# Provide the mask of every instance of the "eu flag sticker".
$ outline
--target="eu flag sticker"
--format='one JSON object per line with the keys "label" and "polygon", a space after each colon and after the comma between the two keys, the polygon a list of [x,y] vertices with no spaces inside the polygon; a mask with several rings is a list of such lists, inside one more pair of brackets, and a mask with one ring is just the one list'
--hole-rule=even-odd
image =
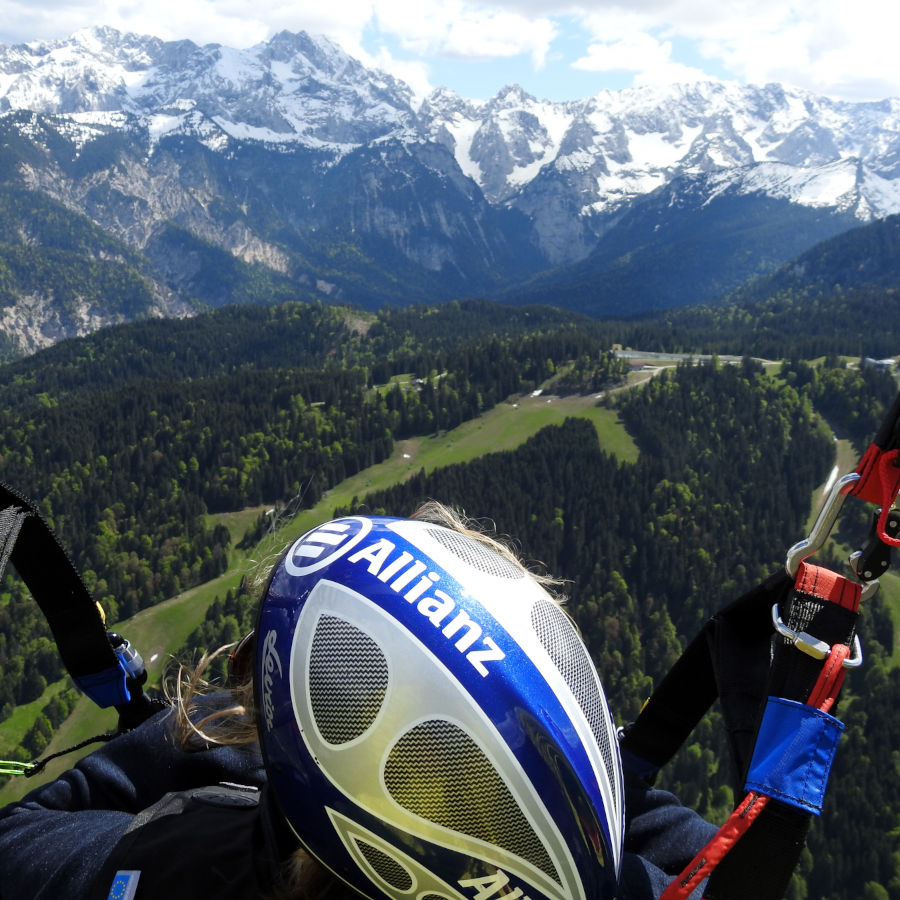
{"label": "eu flag sticker", "polygon": [[123,870],[117,872],[113,881],[107,900],[134,900],[135,895],[140,875],[140,871],[131,871]]}

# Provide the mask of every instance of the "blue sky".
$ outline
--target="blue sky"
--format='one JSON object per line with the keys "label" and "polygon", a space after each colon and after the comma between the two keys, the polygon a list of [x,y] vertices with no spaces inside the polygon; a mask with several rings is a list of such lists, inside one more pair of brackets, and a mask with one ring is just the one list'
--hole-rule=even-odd
{"label": "blue sky", "polygon": [[[559,101],[583,98],[605,90],[617,90],[633,86],[636,74],[634,70],[619,69],[597,71],[572,65],[586,55],[591,39],[571,15],[555,19],[558,31],[544,60],[538,65],[529,53],[521,53],[510,56],[472,56],[437,54],[427,56],[428,80],[432,87],[449,87],[462,96],[473,99],[487,99],[508,84],[517,84],[539,99]],[[716,60],[702,59],[691,40],[671,39],[673,60],[710,78],[725,80],[733,77]],[[403,48],[401,40],[369,28],[361,42],[371,57],[376,57],[385,48],[395,60],[414,65],[423,59]]]}
{"label": "blue sky", "polygon": [[327,35],[367,65],[380,67],[405,80],[420,96],[438,86],[448,87],[469,99],[488,99],[506,84],[517,83],[534,96],[554,100],[579,99],[607,89],[708,78],[758,84],[776,82],[840,99],[868,101],[900,96],[897,38],[900,33],[900,4],[893,0],[625,0],[345,0],[331,4],[313,0],[131,0],[0,0],[0,44],[64,39],[80,28],[105,24],[126,32],[246,48],[283,29]]}

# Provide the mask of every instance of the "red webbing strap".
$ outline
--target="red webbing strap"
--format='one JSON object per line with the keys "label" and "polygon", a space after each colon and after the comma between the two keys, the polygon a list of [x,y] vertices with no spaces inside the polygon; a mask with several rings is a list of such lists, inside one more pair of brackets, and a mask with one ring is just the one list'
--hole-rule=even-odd
{"label": "red webbing strap", "polygon": [[900,539],[890,537],[886,532],[887,517],[900,491],[900,397],[898,393],[881,426],[878,433],[861,460],[855,471],[860,477],[848,492],[881,507],[877,528],[879,539],[891,546],[900,546]]}
{"label": "red webbing strap", "polygon": [[[757,791],[750,791],[713,837],[663,893],[660,900],[684,900],[712,873],[765,810],[771,798]],[[833,571],[802,562],[796,575],[795,588],[798,592],[832,603],[854,613],[858,610],[862,586],[849,581]],[[844,680],[845,670],[843,664],[850,653],[850,646],[835,642],[824,662],[805,703],[827,712],[834,706]]]}
{"label": "red webbing strap", "polygon": [[862,588],[861,584],[854,582],[829,569],[802,561],[799,565],[795,581],[795,590],[838,605],[854,613],[858,612]]}
{"label": "red webbing strap", "polygon": [[889,536],[886,531],[887,518],[900,490],[900,450],[884,450],[873,443],[866,452],[856,470],[861,478],[850,488],[849,493],[881,507],[877,526],[878,538],[890,546],[900,546],[900,539]]}
{"label": "red webbing strap", "polygon": [[704,879],[711,873],[749,828],[768,803],[769,797],[757,792],[751,792],[743,800],[706,846],[693,859],[678,878],[670,884],[661,896],[660,900],[682,900],[690,895]]}

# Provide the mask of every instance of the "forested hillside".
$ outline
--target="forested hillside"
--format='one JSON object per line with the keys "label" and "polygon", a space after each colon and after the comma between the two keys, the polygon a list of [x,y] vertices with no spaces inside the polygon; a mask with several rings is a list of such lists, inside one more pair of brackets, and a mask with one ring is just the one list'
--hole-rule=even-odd
{"label": "forested hillside", "polygon": [[[359,509],[405,514],[426,496],[457,504],[473,515],[491,517],[501,533],[515,536],[525,556],[568,579],[568,604],[593,652],[619,722],[628,722],[687,641],[711,613],[783,565],[784,551],[803,535],[809,497],[832,463],[832,438],[813,418],[809,401],[813,395],[830,407],[844,404],[867,410],[851,431],[861,443],[872,432],[884,410],[869,391],[892,400],[895,386],[886,376],[869,381],[850,369],[823,370],[801,384],[793,370],[784,371],[789,384],[776,383],[755,366],[723,367],[709,366],[680,369],[622,397],[615,403],[642,451],[637,465],[622,464],[599,450],[592,427],[581,420],[545,430],[519,450],[436,471],[364,500]],[[793,883],[790,896],[835,900],[900,896],[897,836],[900,823],[900,785],[895,762],[900,740],[900,670],[888,666],[895,631],[888,612],[877,597],[864,608],[862,630],[868,664],[849,681],[848,730],[822,820],[814,825],[809,855]],[[726,761],[714,714],[663,775],[662,783],[713,820],[721,821],[730,809]],[[853,537],[865,536],[865,519]]]}
{"label": "forested hillside", "polygon": [[[821,243],[768,276],[756,278],[711,303],[690,299],[680,308],[624,318],[608,322],[622,345],[663,352],[736,354],[775,359],[785,358],[810,359],[826,356],[894,357],[900,344],[900,277],[897,248],[900,243],[900,216],[892,216],[863,227],[856,228]],[[596,284],[583,288],[587,292],[600,290]]]}
{"label": "forested hillside", "polygon": [[[622,333],[612,326],[553,310],[472,303],[371,313],[305,304],[222,310],[193,320],[148,322],[111,328],[0,368],[0,477],[39,502],[114,622],[221,572],[227,564],[230,533],[210,523],[209,513],[286,502],[309,506],[344,477],[390,455],[397,439],[446,430],[515,395],[544,388],[593,391],[622,382],[627,366],[607,350]],[[633,717],[652,686],[711,612],[783,564],[785,550],[804,534],[812,495],[834,464],[833,430],[863,447],[897,389],[892,377],[871,367],[849,367],[835,356],[815,365],[797,360],[767,371],[759,362],[684,364],[636,389],[605,394],[605,400],[641,450],[637,462],[624,462],[600,449],[593,424],[577,419],[543,430],[519,449],[420,474],[386,492],[358,498],[358,509],[403,515],[429,496],[452,503],[516,539],[524,557],[566,579],[569,606],[594,653],[619,721]],[[877,597],[862,614],[866,667],[852,676],[844,712],[848,726],[831,797],[791,896],[834,900],[900,898],[896,836],[900,823],[900,779],[896,775],[900,671],[890,665],[895,630],[888,610]],[[7,574],[0,603],[0,716],[40,693],[63,673],[45,627],[15,578]],[[667,773],[665,783],[705,815],[721,820],[730,803],[713,715]],[[253,598],[230,594],[214,604],[190,644],[211,647],[236,638],[252,623]],[[20,752],[29,758],[45,748],[51,726],[65,716],[73,695],[64,694],[42,713]],[[842,538],[861,541],[869,513],[850,506]]]}
{"label": "forested hillside", "polygon": [[615,330],[624,345],[659,351],[751,355],[771,359],[790,357],[801,359],[843,355],[879,358],[895,356],[900,342],[900,287],[882,289],[870,288],[838,289],[825,292],[814,292],[802,298],[789,292],[778,293],[761,300],[743,303],[728,302],[713,306],[695,306],[617,324]]}
{"label": "forested hillside", "polygon": [[[426,311],[391,311],[365,318],[330,306],[291,304],[278,307],[233,308],[198,319],[157,321],[112,328],[0,368],[0,478],[35,499],[74,557],[90,589],[114,622],[223,572],[230,535],[224,527],[207,525],[206,514],[297,498],[307,506],[347,476],[390,455],[394,440],[454,427],[515,392],[534,389],[569,359],[591,359],[591,377],[599,385],[620,380],[625,365],[607,352],[609,340],[600,327],[551,310],[516,310],[454,304]],[[0,612],[0,716],[36,697],[62,670],[37,612],[10,581]],[[399,373],[418,379],[413,389],[388,382]]]}
{"label": "forested hillside", "polygon": [[[786,549],[804,535],[810,497],[833,463],[833,437],[813,410],[813,403],[860,448],[869,441],[896,389],[893,379],[873,369],[785,364],[775,378],[748,361],[741,366],[683,366],[611,401],[641,448],[637,464],[624,463],[599,449],[593,426],[579,419],[545,429],[519,449],[418,475],[398,487],[361,498],[351,511],[407,515],[425,498],[438,498],[494,525],[536,569],[565,577],[568,606],[595,656],[619,722],[632,718],[658,679],[709,614],[781,567]],[[896,637],[890,612],[878,595],[864,607],[861,629],[867,664],[849,678],[841,714],[847,725],[823,819],[816,822],[789,897],[846,900],[900,897],[896,835],[900,820],[900,780],[896,776],[895,752],[900,743],[900,719],[893,713],[900,698],[900,671],[889,662]],[[662,776],[661,783],[712,820],[721,821],[732,806],[721,721],[714,710]],[[209,609],[206,624],[193,635],[189,644],[213,648],[253,627],[254,598],[230,595]],[[851,548],[864,538],[871,511],[848,502],[840,531]],[[827,552],[821,560],[840,567],[839,557]]]}

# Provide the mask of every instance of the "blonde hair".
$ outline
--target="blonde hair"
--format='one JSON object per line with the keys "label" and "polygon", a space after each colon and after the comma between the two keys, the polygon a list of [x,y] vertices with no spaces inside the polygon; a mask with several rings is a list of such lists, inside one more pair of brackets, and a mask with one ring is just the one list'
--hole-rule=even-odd
{"label": "blonde hair", "polygon": [[[226,653],[231,653],[238,644],[229,644],[203,655],[195,667],[179,666],[175,686],[167,691],[174,704],[176,712],[175,737],[185,750],[203,750],[215,746],[241,746],[253,744],[258,740],[252,678],[230,687],[231,703],[210,711],[201,710],[199,700],[216,688],[206,677],[214,661]],[[448,528],[486,545],[534,579],[558,602],[564,602],[559,590],[563,581],[526,567],[510,542],[495,535],[493,524],[471,519],[461,511],[430,499],[418,507],[410,518]],[[337,900],[358,895],[348,889],[302,849],[298,847],[284,863],[280,880],[269,900]],[[251,580],[260,594],[269,577],[259,575]]]}

